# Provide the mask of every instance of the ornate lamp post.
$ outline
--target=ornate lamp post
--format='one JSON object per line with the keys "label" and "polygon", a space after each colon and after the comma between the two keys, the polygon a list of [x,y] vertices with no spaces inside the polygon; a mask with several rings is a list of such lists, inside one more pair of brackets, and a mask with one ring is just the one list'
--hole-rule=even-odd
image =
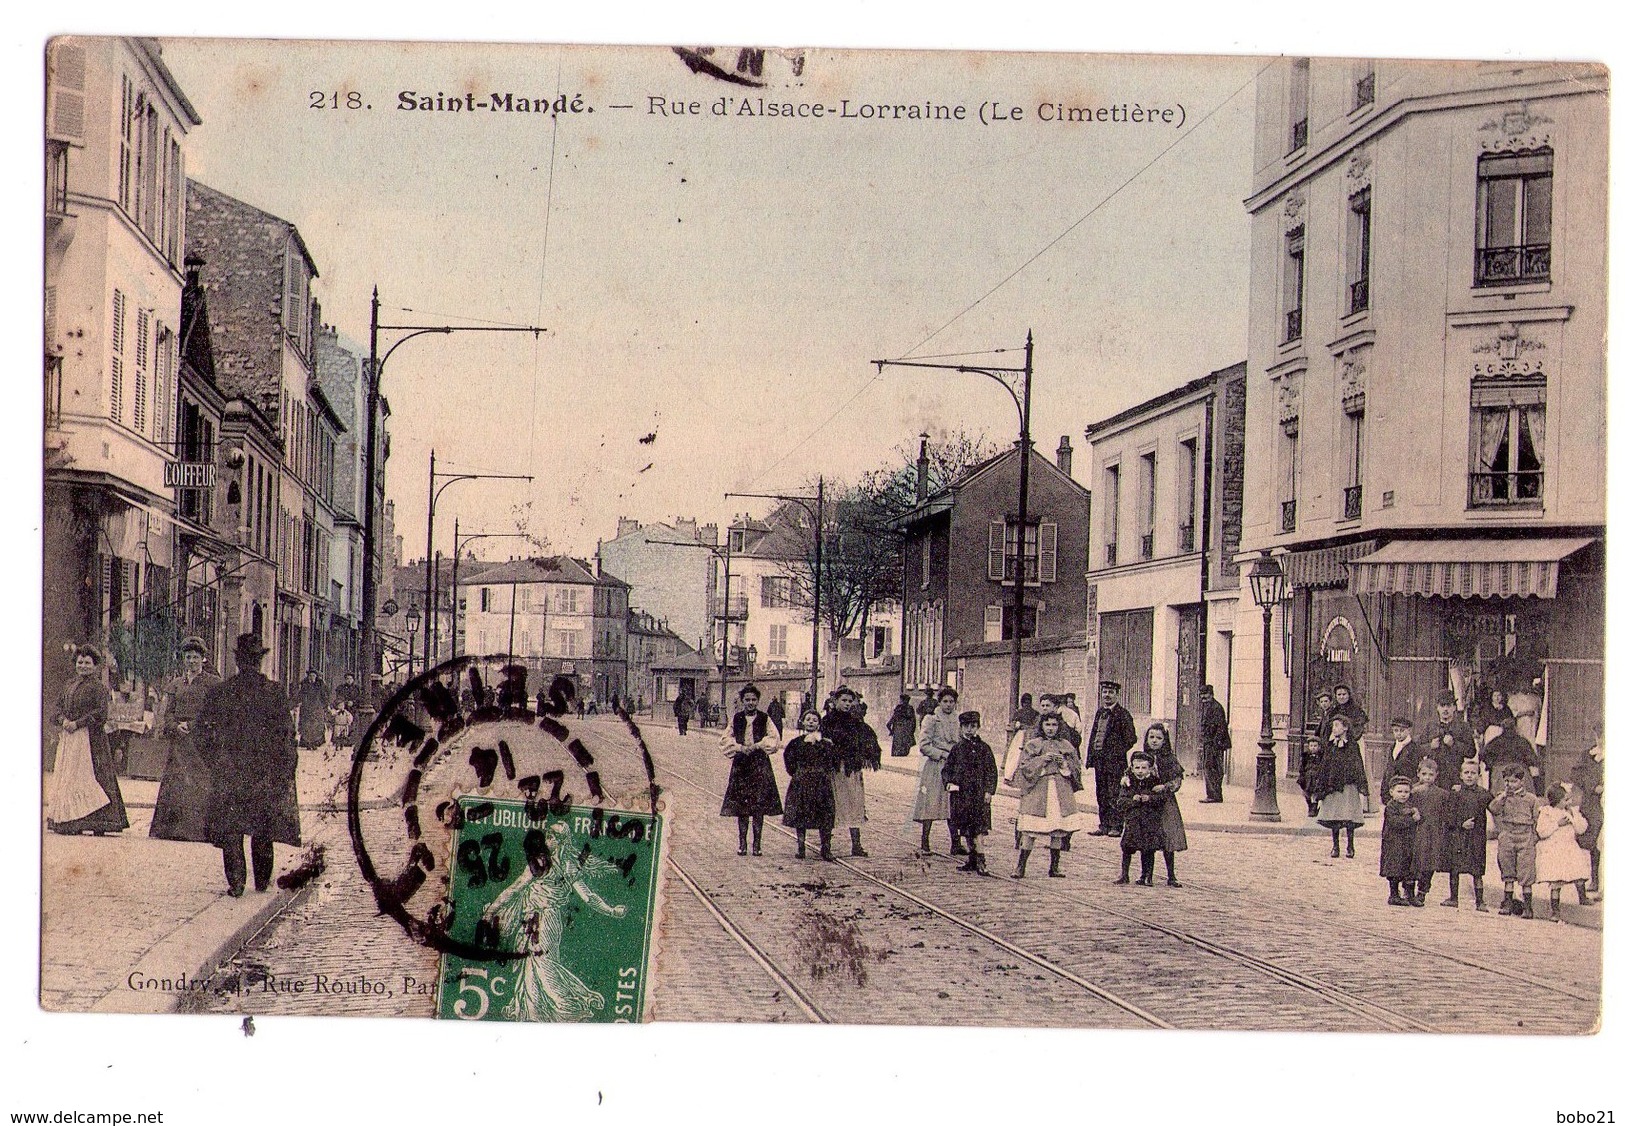
{"label": "ornate lamp post", "polygon": [[407,610],[405,618],[405,626],[408,638],[408,681],[413,678],[415,671],[414,661],[415,651],[415,638],[423,617],[417,605],[414,601]]}
{"label": "ornate lamp post", "polygon": [[1273,608],[1282,602],[1286,580],[1281,567],[1270,554],[1262,554],[1254,563],[1248,577],[1254,599],[1263,613],[1262,666],[1262,707],[1256,768],[1254,801],[1249,816],[1251,820],[1277,822],[1281,821],[1276,792],[1276,761],[1272,711],[1271,626]]}

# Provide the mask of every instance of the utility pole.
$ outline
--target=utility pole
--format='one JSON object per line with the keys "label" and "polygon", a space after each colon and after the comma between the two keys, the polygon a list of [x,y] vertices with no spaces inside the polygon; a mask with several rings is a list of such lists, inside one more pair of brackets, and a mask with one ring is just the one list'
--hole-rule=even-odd
{"label": "utility pole", "polygon": [[[1026,337],[1023,366],[984,366],[889,359],[872,361],[881,373],[888,366],[932,369],[977,374],[990,378],[1006,390],[1015,405],[1019,422],[1018,453],[1019,457],[1016,547],[1011,661],[1006,733],[1013,737],[1016,713],[1020,704],[1020,682],[1025,622],[1026,550],[1028,534],[1028,504],[1031,439],[1030,427],[1034,337],[1030,329]],[[996,354],[1008,349],[995,349]],[[1019,381],[1020,391],[1015,385]]]}

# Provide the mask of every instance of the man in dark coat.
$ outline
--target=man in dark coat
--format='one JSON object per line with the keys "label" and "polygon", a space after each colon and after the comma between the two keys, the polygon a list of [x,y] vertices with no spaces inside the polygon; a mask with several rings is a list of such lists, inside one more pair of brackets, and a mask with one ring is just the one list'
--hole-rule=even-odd
{"label": "man in dark coat", "polygon": [[[1416,777],[1423,750],[1412,738],[1412,724],[1407,716],[1397,715],[1391,719],[1390,730],[1393,740],[1386,759],[1380,791],[1385,802],[1393,777],[1402,776],[1412,780]],[[1458,759],[1456,770],[1458,777],[1460,767]]]}
{"label": "man in dark coat", "polygon": [[917,719],[922,721],[927,716],[935,712],[937,707],[934,689],[927,687],[924,691],[922,698],[916,708]]}
{"label": "man in dark coat", "polygon": [[1127,770],[1129,754],[1137,742],[1137,734],[1131,714],[1118,703],[1121,684],[1110,680],[1102,680],[1099,687],[1100,703],[1094,716],[1084,766],[1095,771],[1096,800],[1100,818],[1100,826],[1089,834],[1096,836],[1122,836],[1123,818],[1116,802],[1122,777]]}
{"label": "man in dark coat", "polygon": [[166,683],[161,706],[161,728],[168,741],[168,751],[148,835],[161,839],[202,842],[207,840],[206,829],[210,784],[210,775],[199,751],[195,726],[200,712],[210,693],[221,684],[221,680],[206,664],[206,646],[201,637],[189,636],[180,645],[182,672]]}
{"label": "man in dark coat", "polygon": [[273,867],[273,842],[298,846],[300,838],[295,779],[298,755],[294,743],[294,728],[284,694],[259,671],[266,650],[254,633],[239,636],[234,650],[238,673],[211,691],[200,709],[194,729],[212,781],[206,826],[208,840],[222,850],[229,895],[244,895],[246,871],[242,837],[249,836],[255,887],[258,892],[269,888]]}
{"label": "man in dark coat", "polygon": [[1443,690],[1436,697],[1437,721],[1429,725],[1418,742],[1422,751],[1437,762],[1440,779],[1456,780],[1459,776],[1460,764],[1464,759],[1478,757],[1472,727],[1458,709],[1455,697],[1449,690]]}
{"label": "man in dark coat", "polygon": [[1199,696],[1199,764],[1204,778],[1205,794],[1200,803],[1222,803],[1226,758],[1232,746],[1227,716],[1222,705],[1218,703],[1212,685],[1202,685]]}
{"label": "man in dark coat", "polygon": [[893,757],[905,757],[915,744],[917,721],[916,716],[907,693],[903,693],[887,724],[887,728],[891,736],[891,753]]}
{"label": "man in dark coat", "polygon": [[328,685],[320,676],[318,670],[313,666],[307,669],[306,674],[296,691],[294,702],[298,708],[299,715],[298,732],[300,745],[307,748],[320,747],[326,740],[331,695]]}
{"label": "man in dark coat", "polygon": [[684,692],[679,695],[673,705],[673,711],[679,734],[686,736],[689,722],[694,713],[694,701]]}

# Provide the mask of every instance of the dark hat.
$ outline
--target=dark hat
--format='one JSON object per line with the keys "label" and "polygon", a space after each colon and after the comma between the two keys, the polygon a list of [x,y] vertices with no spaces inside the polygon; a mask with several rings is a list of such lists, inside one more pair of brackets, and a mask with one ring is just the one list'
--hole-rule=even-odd
{"label": "dark hat", "polygon": [[263,644],[257,634],[249,631],[238,636],[234,645],[234,652],[237,657],[242,658],[257,659],[269,651]]}
{"label": "dark hat", "polygon": [[1323,687],[1315,692],[1315,699],[1331,699],[1333,695],[1332,689]]}
{"label": "dark hat", "polygon": [[1152,754],[1142,749],[1136,749],[1129,757],[1130,762],[1138,760],[1154,764],[1155,760]]}
{"label": "dark hat", "polygon": [[1436,697],[1436,705],[1441,706],[1448,705],[1454,707],[1457,703],[1455,696],[1450,690],[1446,689],[1440,691]]}
{"label": "dark hat", "polygon": [[102,662],[102,652],[95,646],[88,643],[74,645],[73,654],[76,661],[79,656],[88,656],[98,664]]}
{"label": "dark hat", "polygon": [[1390,722],[1390,727],[1401,727],[1409,729],[1413,726],[1411,719],[1402,715],[1395,715]]}
{"label": "dark hat", "polygon": [[939,701],[950,696],[956,701],[960,698],[956,689],[951,686],[945,686],[937,692],[937,697]]}
{"label": "dark hat", "polygon": [[1527,773],[1525,767],[1521,764],[1513,764],[1506,769],[1505,776],[1508,778],[1516,778],[1520,780],[1527,778]]}
{"label": "dark hat", "polygon": [[1120,691],[1122,686],[1119,682],[1108,679],[1102,679],[1099,684],[1101,690],[1111,689],[1112,690]]}
{"label": "dark hat", "polygon": [[1410,777],[1403,775],[1394,775],[1388,781],[1387,785],[1390,792],[1397,786],[1402,784],[1408,786],[1413,785],[1413,781]]}
{"label": "dark hat", "polygon": [[962,726],[971,725],[980,725],[981,721],[981,717],[979,712],[974,710],[967,710],[959,714],[959,721]]}
{"label": "dark hat", "polygon": [[207,655],[207,645],[201,637],[196,635],[189,635],[182,639],[178,647],[180,652],[195,652],[203,655]]}
{"label": "dark hat", "polygon": [[832,698],[849,697],[856,698],[858,694],[854,689],[846,685],[842,685],[835,690],[832,694]]}
{"label": "dark hat", "polygon": [[761,695],[760,689],[753,683],[747,683],[744,687],[739,690],[739,696],[742,698],[747,695],[753,695],[760,699]]}
{"label": "dark hat", "polygon": [[1210,696],[1215,694],[1213,686],[1210,684],[1203,684],[1200,689],[1199,695]]}

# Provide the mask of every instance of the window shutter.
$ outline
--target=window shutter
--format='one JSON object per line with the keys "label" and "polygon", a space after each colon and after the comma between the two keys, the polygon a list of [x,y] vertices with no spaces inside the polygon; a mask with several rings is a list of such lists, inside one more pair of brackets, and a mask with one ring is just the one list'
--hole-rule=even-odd
{"label": "window shutter", "polygon": [[122,291],[115,289],[113,293],[111,368],[111,382],[109,408],[109,417],[113,422],[123,423],[123,362],[125,307],[125,298]]}
{"label": "window shutter", "polygon": [[1040,583],[1056,582],[1057,524],[1052,522],[1041,523],[1039,530],[1038,555],[1038,579]]}
{"label": "window shutter", "polygon": [[86,97],[86,51],[84,47],[70,42],[58,42],[51,51],[51,98],[48,108],[47,134],[50,139],[83,146]]}
{"label": "window shutter", "polygon": [[996,642],[1003,639],[1003,606],[994,604],[986,607],[984,618],[984,641],[991,642]]}
{"label": "window shutter", "polygon": [[1002,521],[989,522],[988,561],[987,575],[990,580],[1003,581],[1006,575],[1005,552],[1006,527]]}

